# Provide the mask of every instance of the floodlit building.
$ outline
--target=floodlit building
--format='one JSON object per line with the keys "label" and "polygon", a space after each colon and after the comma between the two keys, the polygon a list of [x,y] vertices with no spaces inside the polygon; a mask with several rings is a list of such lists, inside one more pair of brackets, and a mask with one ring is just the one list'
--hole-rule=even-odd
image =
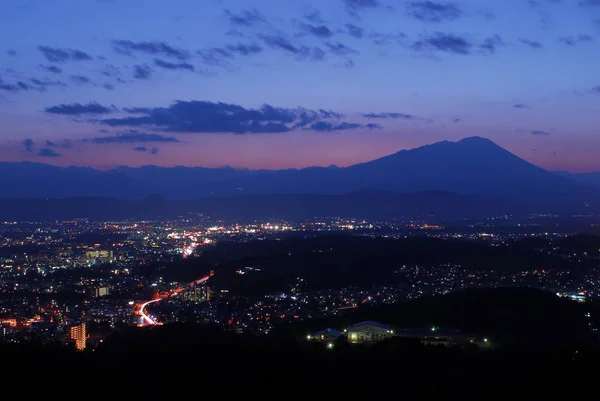
{"label": "floodlit building", "polygon": [[94,289],[94,296],[97,297],[101,297],[106,296],[110,294],[109,288],[107,287],[99,287]]}
{"label": "floodlit building", "polygon": [[76,324],[68,326],[65,329],[66,339],[68,343],[72,343],[78,351],[83,351],[86,347],[87,334],[86,329],[86,323],[79,323],[81,324]]}
{"label": "floodlit building", "polygon": [[330,343],[328,342],[334,342],[343,334],[339,331],[331,328],[327,328],[318,332],[311,336],[313,339],[318,341]]}
{"label": "floodlit building", "polygon": [[363,322],[357,323],[350,326],[346,329],[349,343],[372,343],[392,337],[394,333],[390,326],[374,321],[365,321]]}

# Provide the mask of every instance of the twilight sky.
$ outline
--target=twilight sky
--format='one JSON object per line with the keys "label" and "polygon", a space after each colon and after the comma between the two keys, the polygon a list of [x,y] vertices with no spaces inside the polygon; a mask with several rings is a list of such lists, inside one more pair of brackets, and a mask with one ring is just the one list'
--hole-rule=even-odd
{"label": "twilight sky", "polygon": [[465,0],[456,2],[379,0],[1,0],[0,46],[0,161],[28,161],[107,168],[118,165],[182,165],[216,167],[283,168],[316,165],[349,165],[420,145],[478,135],[486,137],[543,168],[576,172],[600,170],[600,0]]}

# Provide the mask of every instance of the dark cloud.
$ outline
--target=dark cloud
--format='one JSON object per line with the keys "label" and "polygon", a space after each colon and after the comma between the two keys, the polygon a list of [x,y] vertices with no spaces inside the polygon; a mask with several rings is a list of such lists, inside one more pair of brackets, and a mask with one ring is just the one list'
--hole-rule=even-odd
{"label": "dark cloud", "polygon": [[532,130],[534,131],[530,131],[530,134],[538,136],[546,136],[550,135],[550,133],[545,131],[537,130]]}
{"label": "dark cloud", "polygon": [[12,56],[16,56],[17,54],[18,53],[14,50],[11,49],[7,51],[7,55]]}
{"label": "dark cloud", "polygon": [[102,123],[112,126],[128,126],[153,127],[164,132],[213,133],[234,133],[238,134],[251,133],[280,133],[307,127],[319,122],[330,123],[333,127],[344,123],[340,120],[345,116],[341,114],[325,110],[312,110],[301,108],[290,109],[264,105],[258,109],[248,109],[238,105],[223,103],[216,103],[201,101],[178,101],[168,107],[146,108],[129,108],[124,111],[138,115],[121,118],[102,119]]}
{"label": "dark cloud", "polygon": [[38,156],[47,157],[59,157],[63,156],[50,148],[41,148],[37,154]]}
{"label": "dark cloud", "polygon": [[159,59],[154,59],[154,64],[158,67],[165,69],[174,70],[183,70],[194,71],[194,66],[186,62],[182,62],[174,63],[166,61]]}
{"label": "dark cloud", "polygon": [[346,29],[349,35],[356,38],[362,38],[364,35],[364,29],[356,25],[350,23],[346,23],[348,24],[345,24]]}
{"label": "dark cloud", "polygon": [[85,76],[81,75],[70,75],[69,78],[74,82],[78,84],[90,84],[92,83],[91,79]]}
{"label": "dark cloud", "polygon": [[63,70],[60,68],[56,66],[52,65],[39,65],[41,66],[39,67],[45,71],[56,74],[58,74],[62,73]]}
{"label": "dark cloud", "polygon": [[107,114],[113,112],[117,110],[114,106],[107,107],[99,104],[95,102],[91,102],[86,104],[75,103],[69,104],[63,104],[55,106],[47,107],[43,110],[47,113],[77,116],[79,115],[90,114],[94,114],[98,115],[103,114]]}
{"label": "dark cloud", "polygon": [[505,46],[506,44],[501,38],[498,34],[493,36],[485,39],[483,43],[479,46],[479,48],[483,53],[492,54],[496,52],[497,48],[501,46]]}
{"label": "dark cloud", "polygon": [[114,90],[114,85],[113,85],[109,83],[106,83],[102,85],[105,89],[110,90]]}
{"label": "dark cloud", "polygon": [[22,144],[26,152],[33,152],[35,148],[35,146],[34,141],[29,138],[27,138],[22,141]]}
{"label": "dark cloud", "polygon": [[255,10],[243,10],[239,13],[234,13],[229,10],[225,10],[225,13],[228,18],[229,22],[233,25],[238,26],[243,26],[250,27],[260,22],[264,22],[264,18],[258,11],[254,9]]}
{"label": "dark cloud", "polygon": [[174,47],[164,42],[153,42],[147,41],[139,42],[135,42],[128,40],[113,40],[112,42],[114,50],[121,54],[132,56],[136,53],[140,53],[150,55],[160,55],[181,60],[187,60],[190,56],[188,51]]}
{"label": "dark cloud", "polygon": [[92,60],[92,57],[88,54],[84,52],[79,50],[54,48],[46,46],[38,46],[38,50],[42,53],[47,60],[51,62],[83,61]]}
{"label": "dark cloud", "polygon": [[97,144],[126,143],[140,143],[163,142],[180,142],[177,138],[165,136],[159,134],[147,133],[135,130],[127,130],[114,136],[94,137],[90,142]]}
{"label": "dark cloud", "polygon": [[22,81],[18,81],[14,83],[9,83],[4,81],[0,77],[0,91],[11,92],[39,91],[44,91],[46,87],[33,85]]}
{"label": "dark cloud", "polygon": [[378,124],[364,124],[343,122],[339,123],[324,121],[319,121],[312,124],[304,129],[317,131],[321,132],[328,131],[336,131],[358,129],[378,129],[383,128]]}
{"label": "dark cloud", "polygon": [[458,123],[462,121],[460,118],[457,118],[453,119],[454,124],[455,123]]}
{"label": "dark cloud", "polygon": [[524,104],[515,104],[514,103],[513,108],[519,108],[521,109],[526,108],[528,107]]}
{"label": "dark cloud", "polygon": [[417,2],[412,2],[407,5],[407,11],[409,15],[423,22],[438,22],[454,20],[461,16],[462,12],[455,4],[447,2],[441,3],[430,1],[421,1]]}
{"label": "dark cloud", "polygon": [[409,114],[390,112],[386,113],[367,113],[363,114],[363,117],[367,118],[384,119],[400,119],[409,120],[416,119],[418,118],[414,116]]}
{"label": "dark cloud", "polygon": [[153,155],[156,155],[158,153],[158,149],[157,147],[153,147],[150,149],[150,153]]}
{"label": "dark cloud", "polygon": [[326,47],[328,48],[331,53],[341,56],[355,55],[359,52],[341,43],[337,42],[338,43],[326,43]]}
{"label": "dark cloud", "polygon": [[150,78],[153,71],[151,68],[144,64],[145,65],[135,65],[134,68],[134,73],[133,75],[135,79],[144,80],[148,79]]}
{"label": "dark cloud", "polygon": [[540,42],[534,41],[527,39],[519,39],[520,42],[530,47],[535,49],[539,49],[543,47],[543,46]]}
{"label": "dark cloud", "polygon": [[323,38],[328,38],[332,36],[333,36],[333,32],[326,26],[324,25],[320,25],[302,24],[301,26],[304,31],[312,35]]}
{"label": "dark cloud", "polygon": [[325,52],[321,48],[317,47],[299,46],[292,43],[287,39],[281,35],[275,36],[261,36],[261,38],[268,47],[280,50],[304,60],[317,61],[322,61],[325,57]]}
{"label": "dark cloud", "polygon": [[427,36],[420,40],[413,43],[412,48],[418,51],[431,50],[457,54],[464,55],[470,54],[473,45],[466,39],[457,35],[438,32],[430,36]]}
{"label": "dark cloud", "polygon": [[592,42],[593,38],[589,35],[585,34],[580,34],[578,35],[573,35],[562,37],[558,39],[561,42],[566,44],[570,46],[573,46],[581,43]]}

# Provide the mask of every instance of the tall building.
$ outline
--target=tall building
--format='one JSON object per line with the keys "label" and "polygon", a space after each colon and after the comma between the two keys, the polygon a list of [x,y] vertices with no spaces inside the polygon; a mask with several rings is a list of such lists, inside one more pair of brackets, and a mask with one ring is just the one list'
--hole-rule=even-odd
{"label": "tall building", "polygon": [[83,351],[86,347],[86,340],[87,336],[86,329],[86,325],[87,324],[83,323],[78,324],[70,325],[65,328],[66,335],[66,339],[68,343],[72,343],[78,351]]}

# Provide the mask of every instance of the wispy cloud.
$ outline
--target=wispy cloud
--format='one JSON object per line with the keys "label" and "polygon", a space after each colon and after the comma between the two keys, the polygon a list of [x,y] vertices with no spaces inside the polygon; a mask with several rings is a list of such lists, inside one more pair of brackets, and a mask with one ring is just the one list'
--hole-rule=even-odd
{"label": "wispy cloud", "polygon": [[41,148],[37,154],[38,156],[45,157],[59,157],[63,156],[50,148]]}
{"label": "wispy cloud", "polygon": [[338,43],[326,43],[326,47],[330,52],[339,56],[344,56],[355,55],[359,53],[358,51],[347,46],[341,43],[337,42]]}
{"label": "wispy cloud", "polygon": [[299,59],[313,61],[322,61],[325,57],[325,52],[320,47],[316,46],[311,47],[302,45],[296,45],[282,35],[266,35],[260,37],[266,45],[274,49],[280,50],[291,55],[295,56]]}
{"label": "wispy cloud", "polygon": [[48,61],[53,62],[58,62],[60,63],[70,61],[85,61],[93,59],[90,55],[82,51],[73,49],[68,49],[54,48],[46,46],[38,46],[38,49]]}
{"label": "wispy cloud", "polygon": [[158,148],[156,147],[148,148],[144,146],[137,146],[139,147],[134,147],[133,150],[139,152],[147,152],[153,155],[156,155],[158,152]]}
{"label": "wispy cloud", "polygon": [[57,66],[51,65],[40,65],[39,67],[45,71],[48,72],[55,74],[59,74],[62,73],[63,70]]}
{"label": "wispy cloud", "polygon": [[324,25],[301,24],[301,29],[302,27],[303,31],[308,33],[314,36],[324,38],[329,38],[334,35],[331,29]]}
{"label": "wispy cloud", "polygon": [[348,23],[344,25],[349,35],[356,38],[362,38],[364,35],[364,30],[363,28],[353,24],[349,23]]}
{"label": "wispy cloud", "polygon": [[467,55],[471,53],[473,45],[469,40],[461,36],[439,32],[432,35],[423,37],[422,39],[414,42],[412,48],[418,51],[429,50],[438,51],[462,55]]}
{"label": "wispy cloud", "polygon": [[81,75],[70,75],[69,78],[74,82],[78,84],[91,84],[93,83],[89,77]]}
{"label": "wispy cloud", "polygon": [[94,114],[98,115],[112,113],[118,110],[113,106],[104,106],[95,102],[91,102],[86,104],[76,103],[66,104],[62,104],[44,108],[45,113],[68,115],[76,116],[80,115],[89,114]]}
{"label": "wispy cloud", "polygon": [[194,66],[186,62],[180,62],[174,63],[166,61],[159,59],[154,59],[154,63],[157,67],[170,70],[183,70],[194,71]]}
{"label": "wispy cloud", "polygon": [[32,139],[28,138],[27,138],[22,141],[22,145],[26,152],[33,152],[35,149],[35,145]]}
{"label": "wispy cloud", "polygon": [[160,55],[181,60],[185,60],[189,58],[190,54],[187,50],[179,49],[164,42],[156,41],[149,41],[135,42],[128,40],[113,40],[112,42],[114,50],[119,53],[131,56],[138,53],[155,56]]}
{"label": "wispy cloud", "polygon": [[413,115],[401,113],[393,112],[388,112],[386,113],[367,113],[363,114],[363,117],[367,118],[380,119],[401,119],[408,120],[417,119],[417,117]]}
{"label": "wispy cloud", "polygon": [[540,42],[522,38],[518,40],[523,44],[535,49],[539,49],[543,47],[543,46]]}
{"label": "wispy cloud", "polygon": [[135,130],[127,130],[112,136],[94,137],[89,141],[96,144],[129,143],[140,143],[163,142],[181,142],[176,138],[153,133],[147,133]]}
{"label": "wispy cloud", "polygon": [[230,23],[235,26],[243,26],[250,27],[265,20],[258,10],[254,9],[252,10],[243,10],[239,13],[235,13],[229,10],[225,10],[225,13]]}
{"label": "wispy cloud", "polygon": [[312,124],[304,129],[311,130],[320,132],[333,131],[351,130],[362,129],[379,129],[383,127],[378,124],[367,124],[351,123],[345,122],[337,123],[324,121],[320,121]]}
{"label": "wispy cloud", "polygon": [[144,64],[142,65],[136,65],[134,66],[133,75],[134,78],[140,80],[146,80],[150,78],[152,74],[153,70],[148,66]]}
{"label": "wispy cloud", "polygon": [[446,2],[420,1],[413,2],[410,2],[407,6],[407,13],[414,18],[424,22],[430,22],[437,23],[445,21],[455,20],[461,16],[462,12],[458,6],[453,3]]}
{"label": "wispy cloud", "polygon": [[578,44],[592,42],[593,38],[589,35],[585,34],[579,34],[577,35],[573,35],[562,37],[558,39],[561,42],[566,44],[570,46],[573,46]]}

